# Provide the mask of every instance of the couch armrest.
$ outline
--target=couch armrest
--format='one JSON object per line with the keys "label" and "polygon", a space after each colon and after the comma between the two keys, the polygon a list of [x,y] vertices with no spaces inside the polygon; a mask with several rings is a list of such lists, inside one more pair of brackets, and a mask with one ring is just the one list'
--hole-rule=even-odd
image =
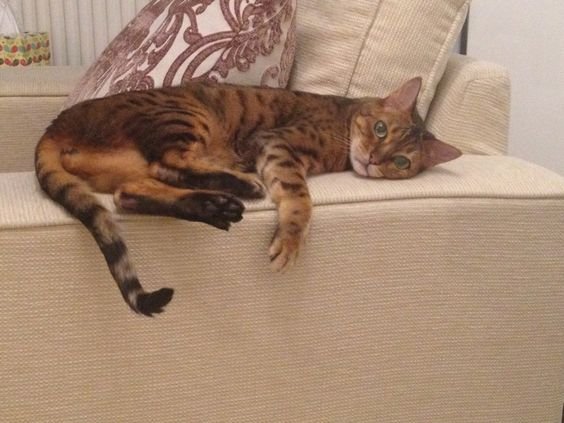
{"label": "couch armrest", "polygon": [[0,173],[28,171],[33,169],[33,153],[36,143],[48,124],[59,112],[68,94],[85,71],[84,67],[58,66],[44,66],[21,69],[8,68],[0,70],[0,128],[9,128],[2,131],[2,138],[0,142]]}
{"label": "couch armrest", "polygon": [[449,61],[444,75],[439,85],[427,118],[427,124],[430,130],[438,137],[461,148],[465,153],[482,154],[503,154],[507,151],[510,105],[510,83],[508,71],[502,66],[460,55],[454,55]]}
{"label": "couch armrest", "polygon": [[[151,320],[128,311],[89,232],[41,193],[32,172],[0,175],[0,271],[3,293],[0,297],[0,375],[0,422],[36,422],[39,415],[50,421],[139,421],[139,404],[151,404],[143,409],[144,421],[272,421],[495,422],[560,422],[564,359],[564,256],[564,177],[513,157],[466,155],[408,180],[393,181],[361,179],[349,172],[316,176],[309,179],[314,208],[311,233],[295,267],[282,275],[270,273],[266,251],[276,222],[276,211],[269,201],[248,202],[245,218],[227,233],[196,222],[127,214],[121,216],[121,225],[142,281],[149,290],[171,285],[177,294],[163,315]],[[102,195],[100,200],[113,209],[111,195]]]}

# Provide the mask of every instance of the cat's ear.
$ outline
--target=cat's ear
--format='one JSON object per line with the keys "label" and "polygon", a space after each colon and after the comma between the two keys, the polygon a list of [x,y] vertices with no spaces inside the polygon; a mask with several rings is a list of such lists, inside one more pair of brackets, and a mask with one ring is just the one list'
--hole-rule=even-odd
{"label": "cat's ear", "polygon": [[461,156],[462,152],[458,149],[448,144],[433,137],[427,137],[422,140],[422,155],[424,168],[429,168],[455,159]]}
{"label": "cat's ear", "polygon": [[415,109],[416,101],[422,86],[422,77],[416,77],[406,82],[399,88],[393,92],[384,100],[385,104],[396,109],[410,113]]}

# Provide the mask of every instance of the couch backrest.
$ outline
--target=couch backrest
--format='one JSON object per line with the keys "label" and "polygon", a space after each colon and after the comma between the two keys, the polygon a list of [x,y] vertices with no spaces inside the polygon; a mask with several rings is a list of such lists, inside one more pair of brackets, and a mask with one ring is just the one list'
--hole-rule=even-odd
{"label": "couch backrest", "polygon": [[470,0],[298,0],[298,48],[291,86],[296,89],[349,96],[384,95],[412,77],[419,75],[424,78],[424,87],[419,99],[418,109],[425,116],[468,11]]}
{"label": "couch backrest", "polygon": [[[297,89],[351,96],[370,95],[384,95],[411,77],[421,75],[424,79],[424,88],[419,100],[419,111],[425,116],[447,61],[466,16],[471,0],[298,0],[298,50],[294,75],[291,86]],[[149,0],[86,0],[79,2],[60,0],[29,2],[22,0],[9,0],[25,30],[43,30],[51,32],[53,64],[89,65],[108,43]]]}

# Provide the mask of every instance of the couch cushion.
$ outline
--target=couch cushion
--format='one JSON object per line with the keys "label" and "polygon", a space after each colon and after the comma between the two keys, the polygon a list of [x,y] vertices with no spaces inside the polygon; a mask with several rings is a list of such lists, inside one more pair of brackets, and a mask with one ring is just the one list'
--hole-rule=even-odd
{"label": "couch cushion", "polygon": [[[18,68],[2,68],[0,72],[0,97],[33,97],[37,102],[37,97],[50,97],[67,96],[72,88],[79,80],[86,70],[84,67],[60,66],[36,66],[38,67]],[[4,116],[0,114],[0,122],[4,123],[2,120]],[[13,111],[22,113],[23,109]]]}
{"label": "couch cushion", "polygon": [[226,2],[186,2],[179,0],[153,0],[118,34],[88,71],[70,95],[66,103],[67,107],[82,100],[100,97],[124,91],[174,85],[193,79],[208,79],[238,83],[283,87],[287,84],[295,50],[294,23],[296,0],[280,0],[235,2],[234,6]]}
{"label": "couch cushion", "polygon": [[35,145],[49,124],[61,109],[71,88],[80,78],[84,71],[83,67],[55,66],[38,66],[23,68],[1,68],[0,73],[0,128],[2,128],[2,136],[0,140],[0,173],[28,171],[34,169],[34,155]]}
{"label": "couch cushion", "polygon": [[298,45],[295,62],[295,69],[292,74],[291,88],[347,96],[385,95],[406,80],[418,75],[424,78],[424,87],[419,98],[418,108],[422,116],[426,115],[428,108],[468,11],[470,0],[351,0],[346,2],[337,0],[300,0],[298,4]]}
{"label": "couch cushion", "polygon": [[[351,172],[319,175],[308,179],[314,206],[322,206],[377,201],[391,201],[413,199],[444,198],[450,199],[461,198],[515,198],[536,199],[563,198],[564,182],[560,176],[536,165],[512,157],[463,155],[458,159],[436,167],[408,180],[374,180],[360,177]],[[2,174],[0,181],[0,197],[4,205],[0,217],[0,230],[14,228],[69,224],[81,225],[57,205],[43,195],[32,172]],[[257,212],[275,209],[274,204],[268,199],[246,202],[248,212]],[[110,195],[98,195],[103,204],[111,210],[115,209]],[[121,220],[142,220],[148,217],[132,214],[120,215]]]}

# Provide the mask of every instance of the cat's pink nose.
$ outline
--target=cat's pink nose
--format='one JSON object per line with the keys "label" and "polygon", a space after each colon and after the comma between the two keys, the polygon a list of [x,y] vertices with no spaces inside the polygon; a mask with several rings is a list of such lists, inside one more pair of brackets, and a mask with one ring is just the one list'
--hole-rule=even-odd
{"label": "cat's pink nose", "polygon": [[380,156],[373,152],[370,155],[369,163],[375,165],[380,165],[382,162],[382,160]]}

